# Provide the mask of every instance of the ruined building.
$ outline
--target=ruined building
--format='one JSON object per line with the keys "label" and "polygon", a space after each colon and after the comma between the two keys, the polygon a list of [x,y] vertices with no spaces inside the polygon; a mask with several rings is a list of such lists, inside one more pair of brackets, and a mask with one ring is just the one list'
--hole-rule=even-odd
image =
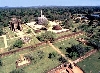
{"label": "ruined building", "polygon": [[38,17],[38,24],[43,25],[47,25],[48,24],[48,20],[42,13],[42,9],[41,11],[41,17]]}
{"label": "ruined building", "polygon": [[21,31],[22,29],[21,24],[21,20],[16,18],[11,18],[11,20],[9,22],[9,26],[12,31],[16,31],[17,29]]}

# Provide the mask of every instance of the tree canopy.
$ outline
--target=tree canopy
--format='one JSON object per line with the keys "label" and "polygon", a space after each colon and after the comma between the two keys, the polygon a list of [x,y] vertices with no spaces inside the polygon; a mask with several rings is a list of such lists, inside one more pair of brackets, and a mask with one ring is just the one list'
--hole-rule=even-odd
{"label": "tree canopy", "polygon": [[69,16],[75,14],[92,14],[94,12],[100,12],[100,7],[98,6],[87,6],[81,7],[83,6],[79,7],[81,6],[77,7],[79,6],[74,7],[70,6],[64,6],[58,7],[60,6],[56,6],[52,7],[41,7],[37,8],[31,7],[27,8],[29,7],[25,7],[21,8],[22,7],[18,8],[0,8],[0,22],[1,22],[5,25],[3,26],[7,26],[8,22],[11,17],[16,16],[16,17],[21,19],[23,22],[24,23],[30,22],[31,20],[36,18],[40,16],[41,12],[40,14],[40,10],[43,10],[43,14],[49,19],[47,20],[53,20],[51,21],[56,20],[62,20],[69,19]]}
{"label": "tree canopy", "polygon": [[65,55],[69,56],[68,57],[72,58],[76,58],[82,56],[91,49],[88,47],[86,47],[80,44],[77,45],[73,45],[69,48],[65,49],[67,50],[65,51],[69,53]]}
{"label": "tree canopy", "polygon": [[21,48],[23,44],[23,41],[19,39],[18,40],[17,39],[13,45],[15,47]]}
{"label": "tree canopy", "polygon": [[46,32],[41,34],[41,35],[37,37],[40,41],[54,41],[55,37],[56,39],[56,34],[50,31],[46,31]]}
{"label": "tree canopy", "polygon": [[2,60],[0,58],[0,66],[4,65],[3,64]]}
{"label": "tree canopy", "polygon": [[3,33],[3,27],[4,26],[0,25],[0,37]]}

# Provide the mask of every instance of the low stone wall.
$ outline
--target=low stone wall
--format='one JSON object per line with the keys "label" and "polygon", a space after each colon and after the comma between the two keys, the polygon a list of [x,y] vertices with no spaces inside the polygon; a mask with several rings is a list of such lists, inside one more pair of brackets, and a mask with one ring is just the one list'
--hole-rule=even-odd
{"label": "low stone wall", "polygon": [[[0,54],[0,57],[6,56],[20,51],[28,49],[35,50],[33,49],[39,46],[41,46],[48,43],[45,41],[45,42],[43,42],[33,45],[27,47],[21,48],[19,48],[15,50],[10,51]],[[55,39],[54,42],[64,40],[64,39],[68,39],[72,37],[74,37],[74,38],[80,35],[83,35],[83,32],[81,31],[77,32],[74,32],[74,33],[62,36]]]}
{"label": "low stone wall", "polygon": [[0,54],[0,57],[6,56],[14,53],[28,49],[30,49],[35,50],[33,49],[39,46],[43,46],[42,45],[46,44],[46,42],[42,42],[40,43],[26,47],[22,48],[19,48],[15,50],[10,51]]}
{"label": "low stone wall", "polygon": [[75,38],[80,35],[83,35],[83,32],[81,31],[77,32],[74,32],[74,33],[62,36],[55,39],[55,42],[61,40],[68,39],[72,37]]}
{"label": "low stone wall", "polygon": [[83,56],[82,56],[74,61],[72,62],[77,63],[83,60],[88,57],[97,52],[97,50],[95,49],[93,49],[88,52]]}
{"label": "low stone wall", "polygon": [[[78,67],[85,73],[80,67],[76,65],[76,62],[77,63],[83,60],[88,57],[97,52],[98,51],[93,49],[88,52],[83,56],[79,58],[72,62],[75,63],[75,65]],[[62,66],[66,64],[67,65],[69,65],[69,63],[63,63],[65,64],[61,64],[54,68],[48,71],[47,73],[55,73],[56,70],[61,68]]]}

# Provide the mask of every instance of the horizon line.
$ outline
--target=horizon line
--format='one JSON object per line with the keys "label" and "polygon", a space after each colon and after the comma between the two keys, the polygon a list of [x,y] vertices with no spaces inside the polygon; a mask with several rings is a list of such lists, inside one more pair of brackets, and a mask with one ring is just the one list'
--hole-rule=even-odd
{"label": "horizon line", "polygon": [[88,6],[86,7],[92,6],[92,7],[96,6],[100,6],[100,5],[88,5],[90,6],[86,5],[68,5],[70,6],[64,5],[39,5],[35,6],[0,6],[1,7],[53,7],[57,6],[61,7],[65,6],[66,7],[75,7],[73,6],[77,7],[81,6],[79,7],[85,6],[83,7]]}

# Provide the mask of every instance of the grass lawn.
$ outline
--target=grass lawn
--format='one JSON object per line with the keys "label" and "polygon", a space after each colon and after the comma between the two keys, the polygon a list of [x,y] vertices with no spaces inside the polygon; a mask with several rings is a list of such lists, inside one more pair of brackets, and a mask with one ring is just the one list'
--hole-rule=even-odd
{"label": "grass lawn", "polygon": [[28,47],[26,46],[34,45],[38,43],[40,43],[40,41],[34,36],[29,37],[31,38],[31,41],[23,45],[23,47]]}
{"label": "grass lawn", "polygon": [[4,41],[3,37],[0,37],[0,48],[4,48],[5,47],[4,42]]}
{"label": "grass lawn", "polygon": [[76,38],[69,38],[71,39],[67,39],[60,42],[58,41],[53,43],[56,47],[60,48],[61,47],[65,47],[62,49],[60,49],[65,55],[66,51],[64,48],[69,47],[71,47],[71,45],[76,45],[80,43],[74,39]]}
{"label": "grass lawn", "polygon": [[[26,73],[30,73],[28,72],[33,73],[44,73],[53,68],[59,65],[60,64],[58,60],[56,59],[52,59],[54,60],[48,58],[49,53],[53,52],[57,52],[50,47],[51,46],[47,46],[43,48],[41,48],[38,50],[34,51],[34,53],[30,53],[35,56],[38,55],[36,53],[41,50],[42,51],[43,51],[45,56],[44,57],[43,59],[39,60],[37,60],[39,61],[31,65],[24,68]],[[57,59],[59,57],[59,55],[57,55]]]}
{"label": "grass lawn", "polygon": [[[34,56],[37,60],[34,64],[34,61],[31,61],[33,62],[29,65],[22,68],[24,69],[26,73],[44,73],[53,68],[59,65],[61,63],[56,59],[60,57],[58,54],[54,60],[53,58],[53,60],[48,58],[49,53],[56,52],[56,51],[49,46],[47,45],[45,45],[45,47],[38,48],[35,50],[34,51],[26,50],[20,52],[10,55],[7,56],[0,59],[3,61],[3,65],[0,69],[0,73],[8,73],[15,69],[16,69],[16,65],[15,64],[16,60],[20,57],[19,54],[26,54],[24,55],[30,54]],[[45,56],[41,59],[39,59],[37,55],[38,53],[38,51],[43,51],[44,55]]]}
{"label": "grass lawn", "polygon": [[21,58],[20,57],[19,54],[28,54],[26,53],[30,51],[29,50],[25,50],[11,55],[6,56],[2,58],[1,59],[3,63],[3,65],[0,69],[0,73],[8,73],[15,69],[16,67],[15,63],[17,59]]}
{"label": "grass lawn", "polygon": [[100,52],[98,52],[94,54],[87,58],[81,62],[78,63],[78,64],[86,73],[90,73],[91,70],[91,73],[99,73],[100,69],[100,59],[97,58],[100,58]]}
{"label": "grass lawn", "polygon": [[9,39],[14,38],[16,34],[11,30],[10,31],[9,27],[5,27],[4,30],[4,31],[6,34],[7,39]]}
{"label": "grass lawn", "polygon": [[22,30],[25,34],[28,30],[29,29],[31,28],[27,26],[28,25],[22,24],[23,30]]}
{"label": "grass lawn", "polygon": [[18,38],[14,38],[12,39],[8,39],[7,42],[8,46],[9,46],[13,45],[16,40],[18,40]]}

